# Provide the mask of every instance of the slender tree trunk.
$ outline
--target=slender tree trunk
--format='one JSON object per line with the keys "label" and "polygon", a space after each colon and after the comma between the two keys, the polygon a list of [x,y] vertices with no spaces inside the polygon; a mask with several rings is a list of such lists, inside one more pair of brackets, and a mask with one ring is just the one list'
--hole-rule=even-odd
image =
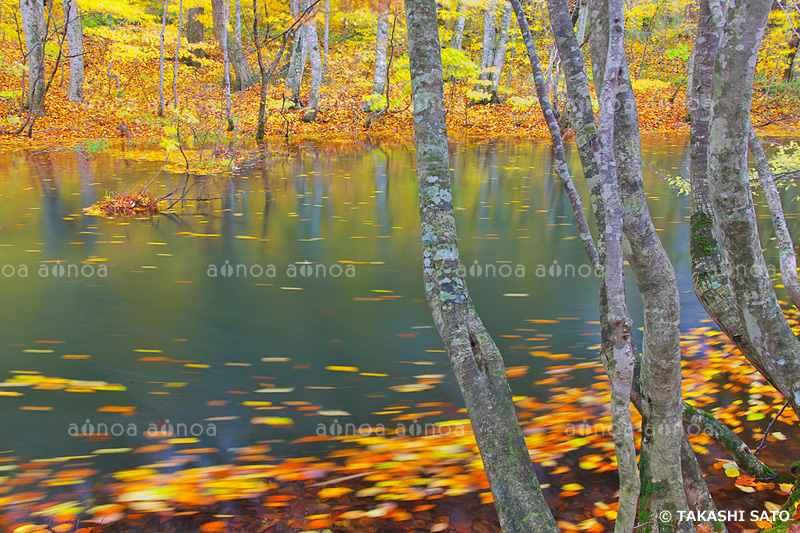
{"label": "slender tree trunk", "polygon": [[79,8],[75,0],[63,0],[63,5],[66,30],[66,38],[68,46],[69,58],[69,83],[67,91],[67,96],[68,100],[81,103],[85,103],[84,94],[84,57],[82,24],[80,12]]}
{"label": "slender tree trunk", "polygon": [[800,413],[800,344],[787,323],[774,292],[761,248],[746,163],[755,63],[771,4],[769,0],[754,0],[745,3],[741,0],[729,4],[725,30],[717,55],[712,86],[711,125],[709,136],[708,173],[713,210],[718,224],[720,240],[729,264],[731,287],[737,301],[740,318],[751,341],[762,358],[761,363],[770,373],[777,388],[787,399],[796,413]]}
{"label": "slender tree trunk", "polygon": [[476,313],[468,293],[459,258],[451,191],[441,58],[435,0],[405,0],[407,20],[415,130],[423,254],[423,274],[429,306],[445,346],[464,398],[492,491],[503,532],[559,531],[542,495],[517,419],[500,353]]}
{"label": "slender tree trunk", "polygon": [[223,44],[227,52],[229,62],[233,67],[235,75],[233,85],[236,90],[244,89],[253,85],[255,80],[240,42],[237,43],[236,37],[228,31],[229,11],[228,0],[212,0],[212,13],[214,21],[214,31],[215,37],[220,44],[222,50]]}
{"label": "slender tree trunk", "polygon": [[[227,24],[228,0],[212,0],[212,7],[215,13],[214,20],[214,29],[221,47],[223,56],[224,76],[224,91],[226,114],[227,127],[228,131],[234,131],[234,125],[231,107],[231,93],[230,64],[228,46],[229,39],[227,37]],[[219,2],[221,6],[215,5]]]}
{"label": "slender tree trunk", "polygon": [[243,49],[242,28],[242,21],[241,0],[234,0],[234,19],[235,39],[236,45],[239,49]]}
{"label": "slender tree trunk", "polygon": [[362,104],[362,111],[369,111],[372,106],[384,93],[387,80],[387,55],[388,33],[389,28],[388,11],[378,15],[377,19],[376,38],[376,46],[374,70],[373,83],[373,88],[369,99]]}
{"label": "slender tree trunk", "polygon": [[462,0],[458,1],[457,8],[458,15],[454,24],[453,35],[449,43],[449,47],[459,51],[461,51],[462,47],[463,37],[466,18],[466,6]]}
{"label": "slender tree trunk", "polygon": [[497,30],[496,23],[496,16],[498,7],[497,0],[488,0],[484,13],[483,28],[483,37],[482,52],[480,65],[479,82],[475,87],[475,92],[487,93],[491,84],[490,79],[495,56]]}
{"label": "slender tree trunk", "polygon": [[169,0],[165,0],[162,17],[162,26],[160,34],[160,45],[159,68],[159,97],[158,116],[163,118],[165,109],[164,86],[164,66],[165,58],[164,53],[166,20]]}
{"label": "slender tree trunk", "polygon": [[781,276],[785,290],[790,301],[796,308],[800,309],[800,283],[797,272],[797,262],[792,238],[787,226],[779,192],[776,186],[772,172],[769,166],[765,152],[751,122],[748,143],[749,150],[755,162],[761,184],[771,216],[778,243],[779,249]]}
{"label": "slender tree trunk", "polygon": [[45,61],[45,43],[47,32],[43,3],[39,0],[20,0],[20,13],[26,45],[28,65],[28,95],[26,105],[34,115],[44,114],[45,86],[46,82]]}
{"label": "slender tree trunk", "polygon": [[631,339],[632,321],[627,309],[625,294],[622,239],[623,219],[623,208],[617,181],[617,166],[614,153],[615,107],[620,86],[624,60],[624,24],[622,0],[608,0],[606,15],[608,19],[607,57],[604,66],[605,75],[600,93],[599,138],[601,197],[606,209],[605,226],[601,228],[601,300],[607,304],[607,314],[601,316],[611,334],[612,364],[609,376],[611,383],[611,409],[615,447],[619,468],[620,486],[619,504],[615,533],[625,533],[633,531],[640,487],[630,409],[634,364]]}
{"label": "slender tree trunk", "polygon": [[[619,77],[619,92],[616,98],[615,129],[615,151],[619,184],[625,209],[624,232],[631,249],[627,256],[637,280],[645,314],[642,366],[641,372],[643,431],[641,459],[642,499],[639,506],[641,524],[665,511],[677,516],[676,511],[689,511],[682,482],[680,447],[680,437],[683,433],[682,420],[681,362],[679,332],[679,296],[673,268],[653,225],[644,193],[638,117],[628,67],[622,50]],[[607,4],[601,0],[590,0],[589,7],[592,24],[590,43],[595,72],[602,72],[608,50]],[[693,530],[690,520],[663,525],[657,520],[655,530],[674,527],[681,532]],[[598,79],[595,73],[595,83],[598,88]],[[598,123],[603,127],[602,117]]]}
{"label": "slender tree trunk", "polygon": [[[291,101],[296,106],[302,106],[303,104],[300,98],[300,91],[305,65],[306,57],[308,54],[308,46],[306,33],[302,24],[296,33],[288,70],[286,80],[286,87],[287,91],[291,91]],[[291,4],[293,16],[297,17],[301,11],[298,0],[292,0]]]}
{"label": "slender tree trunk", "polygon": [[269,81],[272,77],[285,51],[288,42],[291,37],[291,31],[283,35],[281,46],[274,59],[268,71],[265,71],[260,42],[259,37],[259,23],[257,9],[257,0],[253,0],[253,34],[254,44],[256,49],[261,76],[261,81],[258,120],[257,127],[256,142],[261,143],[264,141],[265,133],[265,120],[266,106],[267,86]]}
{"label": "slender tree trunk", "polygon": [[502,72],[506,56],[509,38],[512,16],[512,8],[508,0],[502,0],[502,12],[499,37],[497,42],[490,75],[491,84],[489,88],[490,97],[491,101],[499,103],[501,100],[498,93]]}
{"label": "slender tree trunk", "polygon": [[[317,30],[316,19],[314,16],[314,10],[312,9],[308,16],[310,20],[304,25],[303,30],[306,35],[305,41],[308,43],[308,52],[310,57],[311,67],[311,81],[308,108],[301,119],[305,122],[315,122],[319,109],[320,88],[322,80],[322,67]],[[306,9],[312,4],[311,0],[305,0],[301,3],[302,9]]]}
{"label": "slender tree trunk", "polygon": [[176,112],[179,108],[178,93],[178,70],[180,49],[181,37],[181,32],[183,24],[183,0],[179,0],[179,12],[178,31],[174,61],[173,82],[173,105]]}
{"label": "slender tree trunk", "polygon": [[326,77],[328,76],[329,43],[330,25],[330,0],[325,0],[324,9],[325,9],[324,20],[324,47],[323,70],[323,76]]}

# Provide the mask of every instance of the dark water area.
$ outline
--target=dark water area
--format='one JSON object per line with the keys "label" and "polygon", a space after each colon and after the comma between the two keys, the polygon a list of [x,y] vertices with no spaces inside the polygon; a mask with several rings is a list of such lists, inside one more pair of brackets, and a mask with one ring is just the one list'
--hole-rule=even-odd
{"label": "dark water area", "polygon": [[[84,215],[82,210],[111,192],[139,190],[158,170],[158,164],[136,160],[136,153],[99,155],[91,162],[64,153],[50,161],[20,153],[0,155],[0,379],[3,395],[0,452],[26,460],[89,454],[104,448],[95,461],[104,472],[135,466],[140,458],[123,450],[150,443],[147,430],[169,424],[219,452],[203,456],[209,463],[230,461],[229,450],[262,441],[272,441],[276,456],[324,455],[332,443],[288,444],[350,424],[397,427],[396,414],[404,410],[430,412],[419,405],[439,405],[435,413],[406,423],[427,423],[465,417],[461,398],[423,296],[414,152],[404,149],[376,148],[356,154],[309,148],[273,159],[266,170],[227,176],[188,177],[191,188],[172,214],[148,219],[108,220]],[[530,353],[570,354],[561,364],[597,361],[597,286],[576,231],[569,202],[554,176],[548,143],[498,143],[452,146],[452,175],[460,248],[472,298],[510,367],[529,366],[529,373],[510,382],[514,393],[547,402],[551,391],[533,383],[554,360]],[[653,219],[677,272],[682,304],[682,331],[687,331],[708,318],[691,290],[687,196],[680,196],[648,167],[644,178]],[[688,177],[686,139],[646,139],[643,155],[653,169]],[[156,196],[180,186],[183,175],[164,174],[149,189]],[[639,329],[641,310],[631,274],[628,270],[629,303]],[[590,386],[594,373],[576,371],[572,386]],[[103,427],[114,434],[102,441],[79,436]],[[775,240],[763,208],[763,242]],[[39,385],[19,384],[32,376],[58,378]],[[580,183],[580,167],[573,147],[569,159]],[[273,425],[251,423],[255,417],[273,417]],[[777,252],[769,250],[768,258],[777,271]],[[795,212],[798,204],[787,197],[787,212]],[[789,216],[790,229],[797,229],[796,217]]]}

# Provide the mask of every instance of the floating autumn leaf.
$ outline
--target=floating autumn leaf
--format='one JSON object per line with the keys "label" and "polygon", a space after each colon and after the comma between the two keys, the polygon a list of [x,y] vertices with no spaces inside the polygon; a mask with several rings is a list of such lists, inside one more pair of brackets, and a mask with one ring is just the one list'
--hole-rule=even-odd
{"label": "floating autumn leaf", "polygon": [[292,419],[287,417],[254,417],[249,421],[253,424],[262,424],[274,426],[282,426],[293,425],[294,423]]}
{"label": "floating autumn leaf", "polygon": [[318,497],[323,500],[333,498],[337,498],[343,495],[348,493],[353,492],[353,489],[345,487],[330,487],[319,490]]}
{"label": "floating autumn leaf", "polygon": [[325,368],[326,370],[344,372],[357,372],[360,370],[356,367],[348,366],[326,366]]}

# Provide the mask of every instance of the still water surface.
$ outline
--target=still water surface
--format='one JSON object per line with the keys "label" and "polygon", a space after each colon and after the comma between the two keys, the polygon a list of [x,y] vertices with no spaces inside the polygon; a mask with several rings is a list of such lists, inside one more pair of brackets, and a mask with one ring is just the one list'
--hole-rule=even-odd
{"label": "still water surface", "polygon": [[[334,423],[397,425],[391,419],[404,409],[435,402],[452,405],[422,422],[463,417],[461,399],[425,302],[422,286],[414,153],[404,149],[370,149],[354,155],[310,146],[273,161],[266,170],[234,177],[192,177],[187,198],[213,198],[206,202],[187,199],[175,205],[176,215],[116,221],[82,215],[82,210],[109,192],[138,190],[159,168],[136,160],[136,153],[97,156],[91,163],[64,156],[50,163],[21,153],[0,155],[0,291],[4,305],[0,306],[0,381],[37,372],[48,377],[118,384],[125,389],[82,392],[25,387],[0,388],[24,394],[0,397],[3,413],[0,449],[28,459],[89,453],[98,448],[134,448],[147,442],[146,429],[166,421],[202,432],[201,443],[221,450],[207,461],[227,461],[227,449],[266,440],[288,442],[315,434]],[[548,390],[531,385],[552,360],[529,354],[534,351],[573,355],[566,363],[597,359],[597,280],[590,272],[563,189],[553,178],[549,145],[500,143],[452,147],[453,184],[461,252],[474,302],[510,366],[530,366],[529,374],[512,380],[513,393],[547,400]],[[646,182],[653,218],[678,273],[684,330],[698,325],[705,314],[691,291],[688,249],[688,201],[648,171]],[[672,174],[688,175],[684,142],[650,139],[643,153],[650,163]],[[71,435],[85,424],[121,424],[126,433],[101,443]],[[326,444],[282,446],[277,442],[276,455],[324,453]],[[137,456],[122,454],[99,462],[108,470],[134,465]],[[162,195],[179,185],[182,175],[166,175],[150,188]],[[250,424],[254,416],[290,417],[293,425],[269,426]],[[641,327],[641,311],[629,278],[631,310]],[[591,374],[578,375],[574,386],[591,384]],[[432,385],[419,375],[435,375]],[[580,169],[573,149],[571,166]],[[764,240],[774,236],[764,225]]]}

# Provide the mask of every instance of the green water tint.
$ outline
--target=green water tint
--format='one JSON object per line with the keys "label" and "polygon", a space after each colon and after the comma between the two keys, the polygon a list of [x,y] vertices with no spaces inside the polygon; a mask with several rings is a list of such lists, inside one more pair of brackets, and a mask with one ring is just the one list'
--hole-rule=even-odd
{"label": "green water tint", "polygon": [[[101,473],[136,467],[152,458],[126,452],[158,441],[169,428],[186,439],[160,451],[163,459],[179,448],[216,450],[200,455],[194,466],[231,462],[237,455],[236,448],[267,442],[278,457],[322,456],[342,445],[313,437],[340,436],[382,427],[385,435],[419,436],[444,421],[465,418],[458,390],[424,300],[421,276],[419,229],[413,153],[403,149],[374,149],[355,155],[308,151],[274,159],[266,171],[235,176],[189,177],[190,191],[168,214],[149,219],[105,220],[81,212],[108,192],[135,192],[159,170],[151,164],[101,155],[87,165],[73,159],[34,165],[20,153],[0,156],[0,290],[6,303],[0,311],[3,428],[0,449],[20,460],[89,455]],[[547,144],[499,144],[453,147],[453,188],[462,257],[474,301],[512,371],[513,394],[546,403],[561,398],[545,378],[554,364],[570,365],[569,388],[587,387],[596,382],[597,286],[572,222],[571,210],[560,184],[554,181]],[[652,215],[679,277],[684,331],[699,325],[705,314],[690,289],[688,200],[648,173],[646,180]],[[654,138],[645,148],[644,157],[671,174],[686,173],[684,146]],[[149,192],[161,196],[181,185],[182,175],[165,175]],[[641,324],[641,310],[629,275],[630,310]],[[580,169],[574,149],[570,164]]]}

